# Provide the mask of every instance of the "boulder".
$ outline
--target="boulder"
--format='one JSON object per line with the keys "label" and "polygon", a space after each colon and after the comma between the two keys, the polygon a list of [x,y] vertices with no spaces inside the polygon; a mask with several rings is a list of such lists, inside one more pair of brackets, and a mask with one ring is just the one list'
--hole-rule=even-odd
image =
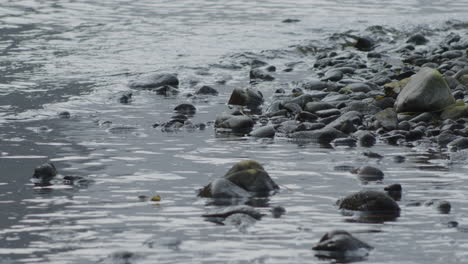
{"label": "boulder", "polygon": [[135,89],[150,89],[150,90],[164,86],[167,86],[178,87],[179,83],[179,81],[176,74],[170,73],[152,73],[154,74],[149,74],[141,76],[135,80],[130,81],[129,83],[129,87]]}
{"label": "boulder", "polygon": [[[279,186],[271,179],[269,175],[258,162],[251,160],[245,160],[237,163],[225,174],[221,181],[218,179],[199,190],[198,196],[203,197],[214,197],[215,193],[220,198],[228,198],[243,197],[249,192],[254,195],[266,195],[273,191],[278,190]],[[229,181],[232,185],[225,181]]]}
{"label": "boulder", "polygon": [[389,196],[384,192],[369,190],[366,190],[351,194],[337,201],[337,205],[338,205],[340,209],[352,210],[352,211],[375,212],[380,212],[399,213],[400,209],[397,203]]}
{"label": "boulder", "polygon": [[448,106],[455,103],[455,100],[443,76],[436,70],[424,67],[416,74],[412,76],[410,80],[399,94],[395,103],[396,110],[398,113],[403,112],[429,112],[442,110]]}
{"label": "boulder", "polygon": [[254,109],[260,106],[263,102],[263,96],[261,92],[256,90],[257,89],[249,88],[235,88],[231,94],[228,104],[233,105],[246,106],[250,108]]}
{"label": "boulder", "polygon": [[222,115],[218,117],[217,118],[215,122],[215,128],[223,129],[227,131],[225,132],[243,133],[247,134],[251,131],[255,123],[252,118],[243,115],[237,116],[239,115]]}

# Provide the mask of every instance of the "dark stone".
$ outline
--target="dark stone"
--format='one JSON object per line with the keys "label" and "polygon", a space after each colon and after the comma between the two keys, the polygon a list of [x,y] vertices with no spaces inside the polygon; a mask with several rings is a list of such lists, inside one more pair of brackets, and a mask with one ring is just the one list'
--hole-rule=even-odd
{"label": "dark stone", "polygon": [[35,185],[50,185],[50,181],[57,175],[57,171],[55,166],[51,163],[50,162],[42,164],[34,169],[34,173],[31,180]]}
{"label": "dark stone", "polygon": [[266,81],[271,81],[275,79],[275,78],[266,71],[260,68],[255,68],[250,71],[250,79],[252,80],[256,80],[258,79]]}
{"label": "dark stone", "polygon": [[197,95],[218,95],[218,91],[214,88],[213,87],[204,85],[205,86],[200,87],[195,93]]}
{"label": "dark stone", "polygon": [[126,93],[125,93],[120,96],[119,99],[118,99],[121,104],[129,104],[131,102],[132,96],[133,94],[130,92]]}
{"label": "dark stone", "polygon": [[295,117],[295,121],[296,120],[300,122],[309,122],[317,120],[318,117],[315,115],[309,112],[304,111],[300,111]]}
{"label": "dark stone", "polygon": [[370,166],[363,166],[354,171],[358,176],[361,181],[376,181],[383,180],[384,176],[384,174],[380,169]]}
{"label": "dark stone", "polygon": [[336,82],[341,80],[343,78],[343,74],[342,72],[338,70],[333,69],[328,71],[327,71],[322,79],[322,80],[327,81],[332,81]]}
{"label": "dark stone", "polygon": [[370,51],[374,48],[374,44],[372,40],[368,38],[364,37],[356,37],[356,43],[354,44],[355,48],[361,51]]}
{"label": "dark stone", "polygon": [[325,234],[316,245],[311,248],[316,251],[317,251],[316,256],[320,258],[334,259],[334,263],[346,263],[350,262],[363,260],[363,258],[367,256],[369,251],[373,249],[373,247],[362,241],[354,237],[346,231],[342,230],[335,230]]}
{"label": "dark stone", "polygon": [[272,208],[271,211],[273,218],[279,218],[286,213],[286,209],[284,207],[280,206],[276,206]]}
{"label": "dark stone", "polygon": [[400,184],[391,184],[393,185],[386,186],[384,189],[390,197],[392,197],[395,201],[399,201],[401,200],[402,192],[402,188]]}
{"label": "dark stone", "polygon": [[69,119],[71,116],[70,112],[66,111],[63,111],[58,114],[59,118],[64,119]]}
{"label": "dark stone", "polygon": [[301,21],[298,19],[293,19],[287,18],[289,19],[285,19],[281,22],[284,23],[296,23]]}
{"label": "dark stone", "polygon": [[389,196],[383,192],[369,190],[365,190],[355,193],[351,194],[337,201],[337,205],[338,205],[340,209],[344,209],[356,211],[384,212],[399,212],[400,209],[397,203]]}
{"label": "dark stone", "polygon": [[332,144],[335,146],[342,146],[355,147],[356,145],[357,140],[353,138],[347,137],[349,138],[338,138],[332,141]]}
{"label": "dark stone", "polygon": [[332,109],[334,108],[334,106],[328,103],[322,102],[308,102],[305,106],[304,110],[313,113],[323,110]]}
{"label": "dark stone", "polygon": [[358,134],[358,137],[359,145],[363,147],[371,147],[376,144],[376,139],[374,135],[370,132],[365,131],[363,132]]}
{"label": "dark stone", "polygon": [[456,151],[466,149],[468,148],[468,138],[464,137],[461,137],[454,140],[447,144],[447,147],[452,151]]}
{"label": "dark stone", "polygon": [[202,215],[204,217],[217,217],[226,218],[232,215],[237,214],[245,214],[250,216],[259,221],[262,217],[264,215],[254,208],[250,206],[244,205],[239,205],[237,206],[232,206],[224,208],[220,210],[217,210],[213,212]]}
{"label": "dark stone", "polygon": [[154,73],[152,74],[144,75],[139,77],[138,79],[130,81],[129,83],[129,87],[135,89],[148,89],[152,90],[163,86],[167,86],[178,87],[179,83],[179,81],[176,74],[170,73]]}
{"label": "dark stone", "polygon": [[235,88],[231,94],[228,104],[233,105],[246,106],[250,108],[254,109],[260,106],[263,102],[263,96],[261,92],[256,90],[257,89],[249,88]]}
{"label": "dark stone", "polygon": [[165,85],[164,86],[153,89],[152,91],[156,92],[156,94],[166,96],[173,96],[178,94],[179,92],[180,91],[176,88],[171,86]]}
{"label": "dark stone", "polygon": [[369,158],[382,159],[383,157],[383,156],[377,153],[373,152],[369,152],[371,151],[367,152],[363,152],[363,155]]}
{"label": "dark stone", "polygon": [[315,114],[319,117],[323,118],[331,116],[339,115],[341,114],[340,110],[336,109],[327,109],[325,110],[320,110],[315,112]]}
{"label": "dark stone", "polygon": [[417,45],[423,45],[427,43],[429,41],[421,34],[417,34],[410,36],[410,38],[405,42],[407,43],[411,43]]}
{"label": "dark stone", "polygon": [[180,114],[189,115],[194,115],[196,112],[196,107],[191,104],[185,103],[181,104],[180,104],[174,108],[174,111]]}

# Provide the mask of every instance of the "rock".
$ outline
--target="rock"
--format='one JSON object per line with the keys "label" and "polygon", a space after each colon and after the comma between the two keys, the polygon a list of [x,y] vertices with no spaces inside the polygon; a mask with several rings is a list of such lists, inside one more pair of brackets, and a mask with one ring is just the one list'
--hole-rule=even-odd
{"label": "rock", "polygon": [[443,53],[442,52],[442,57],[450,59],[454,59],[460,57],[464,56],[463,55],[463,52],[458,50],[450,50],[452,51],[447,51]]}
{"label": "rock", "polygon": [[148,89],[152,90],[163,86],[171,86],[175,88],[179,86],[179,81],[176,74],[170,73],[152,73],[154,74],[149,74],[141,76],[137,79],[129,82],[129,87],[133,89]]}
{"label": "rock", "polygon": [[399,213],[400,209],[397,203],[389,196],[383,192],[369,190],[366,190],[351,194],[337,201],[337,205],[338,205],[340,209],[352,210],[353,211],[376,212],[380,212]]}
{"label": "rock", "polygon": [[448,131],[442,131],[437,137],[437,142],[440,148],[441,147],[445,147],[451,142],[452,142],[458,138],[457,136],[452,133],[454,132]]}
{"label": "rock", "polygon": [[281,22],[284,23],[296,23],[301,21],[298,19],[293,19],[287,18],[289,19],[285,19]]}
{"label": "rock", "polygon": [[433,206],[442,214],[449,214],[451,210],[451,205],[449,201],[444,200],[432,199],[434,200],[430,200],[424,203],[424,205],[429,206]]}
{"label": "rock", "polygon": [[250,108],[254,109],[260,106],[263,102],[263,97],[262,93],[252,88],[235,88],[232,93],[228,102],[228,104],[233,105],[246,106]]}
{"label": "rock", "polygon": [[370,132],[364,131],[358,131],[357,134],[358,141],[360,146],[365,147],[371,147],[376,144],[376,139],[374,135]]}
{"label": "rock", "polygon": [[374,248],[366,243],[359,240],[346,231],[342,230],[333,230],[335,231],[327,232],[320,240],[312,249],[317,250],[336,251],[340,251],[357,250],[362,248],[370,250]]}
{"label": "rock", "polygon": [[376,181],[383,180],[384,176],[384,174],[380,169],[370,166],[363,166],[352,172],[356,173],[361,181]]}
{"label": "rock", "polygon": [[[237,163],[224,175],[223,179],[227,180],[237,186],[229,190],[225,188],[233,187],[224,181],[216,182],[221,188],[220,194],[225,195],[225,194],[238,196],[239,195],[243,195],[246,193],[240,191],[237,187],[242,189],[247,192],[250,192],[254,195],[266,195],[273,191],[278,190],[279,186],[273,181],[263,167],[258,162],[251,160],[245,160]],[[203,197],[213,197],[213,183],[211,183],[199,190],[198,196]]]}
{"label": "rock", "polygon": [[342,90],[349,91],[354,93],[359,92],[367,93],[367,92],[371,91],[371,89],[368,84],[362,83],[353,83],[348,85],[343,88],[342,89]]}
{"label": "rock", "polygon": [[153,89],[152,92],[153,90],[156,94],[166,96],[173,96],[178,94],[179,92],[180,91],[176,88],[171,86],[165,85],[164,86]]}
{"label": "rock", "polygon": [[211,183],[211,194],[213,198],[240,198],[249,197],[250,193],[228,180],[224,178],[220,178],[215,180]]}
{"label": "rock", "polygon": [[441,119],[445,120],[447,119],[456,120],[460,118],[467,117],[468,117],[468,106],[466,105],[458,105],[458,103],[450,106],[449,106],[442,111],[441,116],[440,114]]}
{"label": "rock", "polygon": [[177,105],[174,109],[174,111],[180,114],[189,115],[194,115],[196,112],[196,107],[191,104],[185,103]]}
{"label": "rock", "polygon": [[340,110],[336,109],[333,108],[333,109],[320,110],[315,112],[315,114],[319,117],[324,118],[332,116],[340,115],[341,114]]}
{"label": "rock", "polygon": [[217,117],[217,118],[215,122],[215,128],[228,129],[226,130],[230,130],[226,132],[242,133],[246,133],[245,134],[249,133],[252,129],[254,125],[254,122],[250,117],[246,116],[224,115]]}
{"label": "rock", "polygon": [[254,137],[265,138],[273,138],[275,135],[276,131],[273,125],[267,125],[269,126],[264,126],[256,129],[251,132],[250,135],[250,136]]}
{"label": "rock", "polygon": [[345,133],[349,133],[357,131],[356,130],[355,128],[354,131],[345,131],[345,129],[349,123],[354,124],[359,124],[362,122],[360,113],[356,111],[350,111],[345,113],[327,125],[326,127],[329,127],[337,129]]}
{"label": "rock", "polygon": [[128,104],[130,103],[132,99],[132,95],[134,95],[130,92],[126,92],[126,93],[120,95],[119,99],[117,100],[122,104]]}
{"label": "rock", "polygon": [[200,87],[195,93],[197,95],[214,95],[212,96],[218,95],[219,92],[214,88],[213,87],[204,85],[205,86]]}
{"label": "rock", "polygon": [[428,68],[422,68],[419,72],[411,77],[411,79],[398,96],[395,105],[397,113],[404,112],[429,112],[441,110],[450,105],[455,103],[455,100],[452,95],[450,89],[442,75],[436,70]]}
{"label": "rock", "polygon": [[322,80],[313,79],[312,80],[308,80],[305,82],[301,84],[301,86],[303,89],[310,90],[322,90],[329,87],[330,85],[329,83],[321,81]]}
{"label": "rock", "polygon": [[305,106],[304,110],[309,112],[314,113],[318,111],[324,110],[336,108],[334,106],[328,103],[322,102],[308,102]]}
{"label": "rock", "polygon": [[346,231],[342,230],[334,230],[325,234],[316,245],[311,248],[316,251],[317,251],[316,256],[320,258],[329,258],[336,259],[337,263],[344,263],[361,260],[369,254],[369,251],[373,249],[373,247],[362,241],[354,237]]}
{"label": "rock", "polygon": [[301,111],[295,116],[295,120],[299,121],[300,122],[312,122],[316,120],[317,120],[318,117],[315,115],[309,112],[305,111]]}
{"label": "rock", "polygon": [[395,201],[399,201],[401,199],[402,193],[402,188],[400,184],[391,184],[393,185],[386,186],[384,189],[388,195],[394,199]]}
{"label": "rock", "polygon": [[309,131],[303,131],[295,132],[289,135],[290,137],[291,138],[302,141],[309,141],[321,144],[330,144],[334,139],[346,137],[346,135],[342,132],[334,128],[330,127],[326,127],[321,129]]}
{"label": "rock", "polygon": [[429,41],[421,34],[417,34],[410,36],[410,38],[405,42],[407,43],[411,43],[417,45],[423,45],[427,43]]}
{"label": "rock", "polygon": [[64,119],[69,119],[71,116],[70,112],[66,111],[61,111],[63,112],[58,113],[59,118]]}
{"label": "rock", "polygon": [[273,218],[279,218],[286,213],[286,209],[284,207],[280,206],[276,206],[272,208],[271,211]]}
{"label": "rock", "polygon": [[369,152],[363,152],[363,155],[369,158],[380,159],[384,158],[383,157],[383,156],[377,153],[368,151]]}
{"label": "rock", "polygon": [[31,179],[31,183],[32,182],[36,185],[50,185],[50,181],[57,175],[57,171],[55,166],[51,163],[50,162],[42,164],[34,169],[34,173]]}
{"label": "rock", "polygon": [[339,81],[343,78],[343,74],[342,72],[338,70],[333,69],[328,71],[327,71],[322,79],[324,81],[331,81],[335,82]]}
{"label": "rock", "polygon": [[231,206],[218,210],[202,215],[204,217],[217,217],[226,218],[234,214],[244,214],[248,215],[257,220],[261,219],[263,215],[259,211],[254,208],[250,206],[244,205],[239,205],[237,206]]}
{"label": "rock", "polygon": [[410,78],[405,78],[398,81],[396,81],[384,84],[384,91],[386,96],[389,97],[396,97],[403,89],[408,83],[410,80]]}
{"label": "rock", "polygon": [[355,48],[361,51],[371,51],[374,47],[374,42],[370,39],[366,37],[354,37],[356,41],[356,42],[354,45]]}
{"label": "rock", "polygon": [[426,113],[422,113],[409,120],[409,122],[415,123],[424,122],[430,122],[435,118],[434,114],[429,112],[424,112]]}
{"label": "rock", "polygon": [[452,151],[457,151],[461,150],[466,149],[468,148],[468,138],[465,137],[461,137],[454,140],[447,144],[447,147]]}
{"label": "rock", "polygon": [[271,81],[275,79],[275,78],[266,71],[260,68],[255,68],[250,71],[250,79],[252,80],[256,80],[258,79],[266,81]]}
{"label": "rock", "polygon": [[332,141],[331,143],[335,146],[342,146],[355,147],[356,145],[357,140],[353,138],[349,137],[345,138],[338,138]]}
{"label": "rock", "polygon": [[398,125],[398,121],[397,114],[394,110],[393,108],[388,108],[375,114],[375,118],[377,123],[377,127],[383,127],[385,130],[390,131],[397,129]]}

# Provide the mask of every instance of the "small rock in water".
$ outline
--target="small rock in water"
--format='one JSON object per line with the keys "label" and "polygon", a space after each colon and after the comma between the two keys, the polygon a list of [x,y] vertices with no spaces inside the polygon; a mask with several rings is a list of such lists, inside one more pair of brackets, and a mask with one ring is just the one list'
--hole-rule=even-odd
{"label": "small rock in water", "polygon": [[200,87],[195,93],[195,94],[200,95],[218,95],[219,92],[214,88],[213,87],[204,85],[205,86]]}
{"label": "small rock in water", "polygon": [[250,131],[250,136],[254,137],[265,138],[273,138],[275,135],[276,131],[272,125],[267,125],[269,126],[264,126],[256,129],[251,132]]}
{"label": "small rock in water", "polygon": [[70,112],[66,111],[63,111],[58,114],[59,118],[64,119],[69,119],[71,115]]}
{"label": "small rock in water", "polygon": [[287,18],[289,19],[285,19],[281,22],[284,23],[296,23],[301,21],[299,19],[295,19]]}
{"label": "small rock in water", "polygon": [[273,218],[279,218],[286,213],[286,209],[284,207],[280,206],[276,206],[272,208],[271,211]]}
{"label": "small rock in water", "polygon": [[31,179],[31,180],[34,184],[39,186],[44,185],[44,186],[49,185],[50,185],[50,181],[57,175],[57,171],[55,166],[51,163],[49,162],[43,164],[39,166],[34,169],[34,173]]}
{"label": "small rock in water", "polygon": [[271,81],[275,79],[273,76],[268,73],[269,72],[260,68],[255,68],[250,71],[250,79],[253,80],[258,80]]}
{"label": "small rock in water", "polygon": [[203,197],[213,197],[213,183],[218,184],[223,188],[216,188],[215,191],[222,190],[222,194],[228,194],[228,196],[233,197],[246,196],[247,192],[252,192],[247,195],[256,195],[263,196],[267,195],[271,192],[279,189],[279,186],[271,179],[269,175],[258,162],[251,160],[245,160],[237,163],[225,174],[222,181],[216,182],[217,180],[199,190],[198,196]]}
{"label": "small rock in water", "polygon": [[130,92],[126,93],[125,93],[120,96],[118,100],[121,104],[128,104],[130,103],[132,99],[132,95],[134,95]]}
{"label": "small rock in water", "polygon": [[362,241],[354,237],[346,231],[342,230],[334,230],[325,234],[320,240],[312,249],[317,251],[316,256],[320,258],[327,258],[336,259],[339,263],[343,262],[345,263],[347,262],[361,260],[366,257],[373,248],[373,247]]}
{"label": "small rock in water", "polygon": [[356,193],[351,194],[337,201],[337,205],[338,205],[340,209],[343,209],[355,211],[391,213],[400,213],[400,208],[396,202],[389,196],[384,192],[368,190],[364,190]]}
{"label": "small rock in water", "polygon": [[393,185],[386,186],[384,189],[390,197],[392,197],[395,201],[399,201],[401,199],[402,193],[402,188],[400,184],[391,184]]}
{"label": "small rock in water", "polygon": [[196,107],[191,104],[185,103],[181,104],[180,104],[174,108],[174,111],[180,114],[189,115],[194,115],[196,112]]}
{"label": "small rock in water", "polygon": [[384,174],[380,169],[370,166],[363,166],[354,171],[362,181],[376,181],[383,180],[384,176]]}

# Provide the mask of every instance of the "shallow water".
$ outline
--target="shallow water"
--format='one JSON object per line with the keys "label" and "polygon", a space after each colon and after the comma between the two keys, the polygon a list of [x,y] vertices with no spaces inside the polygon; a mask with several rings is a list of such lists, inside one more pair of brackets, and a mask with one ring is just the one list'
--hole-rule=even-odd
{"label": "shallow water", "polygon": [[[394,27],[404,32],[443,30],[448,19],[466,19],[468,4],[462,1],[301,1],[188,1],[11,1],[0,4],[0,219],[0,263],[224,263],[317,263],[330,262],[317,259],[310,247],[326,232],[335,228],[358,232],[357,236],[375,247],[365,263],[462,263],[467,259],[468,235],[468,185],[466,153],[429,153],[425,148],[405,148],[379,144],[370,150],[385,155],[380,161],[363,156],[364,148],[322,148],[315,144],[301,144],[279,138],[272,140],[218,136],[211,125],[202,130],[165,133],[151,127],[154,123],[168,120],[175,105],[189,100],[183,95],[195,91],[192,83],[213,84],[220,78],[229,80],[226,85],[215,85],[221,94],[216,98],[193,100],[198,112],[192,119],[195,123],[213,121],[218,113],[224,111],[231,89],[248,84],[248,67],[234,68],[253,58],[263,59],[280,68],[286,63],[302,61],[296,71],[279,76],[278,80],[263,87],[267,94],[277,87],[308,76],[313,59],[295,51],[294,45],[307,45],[336,33],[351,29],[359,31],[374,24]],[[227,171],[234,163],[244,159],[254,159],[261,162],[282,190],[268,199],[255,199],[248,202],[267,214],[272,206],[283,206],[288,212],[278,219],[268,216],[245,230],[230,226],[220,226],[204,220],[201,215],[216,207],[209,200],[196,198],[196,190]],[[404,189],[401,216],[394,221],[382,223],[358,223],[340,213],[334,203],[343,195],[365,188],[379,189],[391,183],[401,183]],[[150,92],[134,91],[133,103],[126,105],[116,103],[119,93],[127,90],[127,82],[139,74],[158,70],[178,72],[183,94],[174,98],[162,98]],[[55,163],[61,175],[83,176],[90,181],[89,185],[72,187],[58,183],[49,188],[35,188],[29,180],[35,166],[48,160]],[[352,174],[333,169],[338,165],[368,165],[376,165],[386,173],[383,183],[363,184]],[[430,199],[443,199],[452,202],[451,214],[440,214],[433,207],[405,205],[414,202],[423,202]],[[139,201],[138,196],[162,196],[161,202]],[[71,111],[71,119],[59,119],[57,113],[64,110]],[[394,155],[407,156],[406,163],[394,163]],[[459,221],[460,228],[447,228],[448,221]],[[280,23],[287,18],[301,19],[299,23]]]}

